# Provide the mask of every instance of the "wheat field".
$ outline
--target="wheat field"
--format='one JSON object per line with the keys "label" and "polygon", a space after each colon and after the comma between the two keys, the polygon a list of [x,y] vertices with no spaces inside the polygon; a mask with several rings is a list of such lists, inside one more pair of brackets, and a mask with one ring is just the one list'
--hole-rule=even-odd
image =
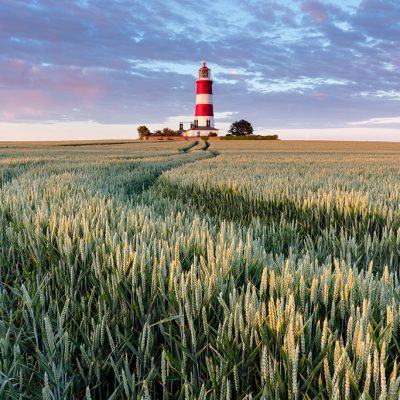
{"label": "wheat field", "polygon": [[331,399],[400,399],[400,281],[400,143],[310,142],[212,142],[209,150],[200,145],[181,151],[187,143],[163,142],[117,141],[112,142],[0,143],[0,399]]}

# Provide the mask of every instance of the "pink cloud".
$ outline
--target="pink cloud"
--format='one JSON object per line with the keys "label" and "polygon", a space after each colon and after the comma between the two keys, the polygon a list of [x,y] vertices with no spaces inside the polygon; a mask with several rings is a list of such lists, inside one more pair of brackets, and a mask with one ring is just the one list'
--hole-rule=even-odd
{"label": "pink cloud", "polygon": [[82,68],[67,66],[46,66],[46,67],[35,65],[29,69],[30,76],[33,82],[40,84],[40,87],[45,87],[61,94],[69,94],[80,98],[91,99],[98,99],[104,94],[105,90],[102,81],[102,77],[93,70]]}
{"label": "pink cloud", "polygon": [[73,95],[87,99],[95,100],[100,98],[104,95],[105,90],[101,82],[96,80],[96,74],[88,71],[74,68],[68,68],[59,78],[57,85],[60,89],[70,93]]}
{"label": "pink cloud", "polygon": [[93,110],[106,93],[104,85],[104,77],[101,72],[91,69],[84,69],[76,67],[32,65],[17,59],[0,62],[0,103],[1,107],[0,120],[7,121],[17,120],[21,118],[49,118],[55,114],[65,114],[74,108]]}
{"label": "pink cloud", "polygon": [[301,8],[303,12],[307,13],[313,17],[315,21],[319,24],[323,23],[327,18],[328,17],[326,9],[322,3],[320,1],[316,0],[305,0],[303,3]]}
{"label": "pink cloud", "polygon": [[328,98],[330,98],[329,97],[328,93],[327,93],[316,91],[309,93],[308,97],[319,100],[324,100]]}
{"label": "pink cloud", "polygon": [[7,121],[11,121],[23,116],[23,117],[28,118],[47,117],[49,111],[54,110],[54,101],[41,91],[33,89],[0,89],[0,103],[2,108],[1,117]]}
{"label": "pink cloud", "polygon": [[48,92],[58,92],[61,94],[68,94],[90,99],[100,98],[105,92],[103,81],[105,77],[95,69],[74,67],[72,66],[58,66],[56,65],[46,66],[35,64],[30,64],[25,61],[17,59],[11,59],[0,62],[0,87],[10,89],[14,88],[19,89],[32,89],[36,88]]}

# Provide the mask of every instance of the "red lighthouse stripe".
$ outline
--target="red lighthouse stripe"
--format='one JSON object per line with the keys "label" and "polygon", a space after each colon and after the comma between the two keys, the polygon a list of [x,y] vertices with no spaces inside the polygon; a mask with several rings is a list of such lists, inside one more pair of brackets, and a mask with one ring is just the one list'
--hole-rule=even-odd
{"label": "red lighthouse stripe", "polygon": [[211,104],[196,104],[195,115],[196,116],[213,116],[213,105]]}
{"label": "red lighthouse stripe", "polygon": [[212,81],[206,80],[200,80],[196,81],[197,85],[197,89],[196,94],[212,94]]}

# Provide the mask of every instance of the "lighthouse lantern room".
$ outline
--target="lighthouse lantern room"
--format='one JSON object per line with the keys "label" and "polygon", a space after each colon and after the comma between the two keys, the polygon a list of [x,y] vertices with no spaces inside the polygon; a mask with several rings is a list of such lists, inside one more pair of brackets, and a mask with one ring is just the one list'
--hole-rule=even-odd
{"label": "lighthouse lantern room", "polygon": [[206,62],[203,60],[203,65],[199,70],[198,78],[196,81],[196,95],[195,118],[189,129],[183,132],[184,136],[194,137],[203,136],[207,136],[211,133],[217,134],[219,130],[214,127],[213,97],[212,86],[213,82],[211,78],[211,70],[206,66]]}

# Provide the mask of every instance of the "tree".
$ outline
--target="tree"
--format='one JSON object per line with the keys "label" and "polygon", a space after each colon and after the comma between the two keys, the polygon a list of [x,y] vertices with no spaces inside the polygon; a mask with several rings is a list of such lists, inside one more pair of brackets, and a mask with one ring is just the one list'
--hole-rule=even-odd
{"label": "tree", "polygon": [[162,131],[161,130],[157,130],[152,134],[155,136],[162,136]]}
{"label": "tree", "polygon": [[247,121],[242,119],[243,120],[233,122],[231,125],[230,129],[227,131],[230,133],[234,136],[245,136],[252,135],[253,133],[253,128],[250,122]]}
{"label": "tree", "polygon": [[167,127],[163,129],[162,134],[164,136],[173,136],[175,135],[175,131]]}
{"label": "tree", "polygon": [[151,135],[150,130],[144,125],[140,125],[142,126],[137,127],[137,131],[139,135],[140,138]]}

